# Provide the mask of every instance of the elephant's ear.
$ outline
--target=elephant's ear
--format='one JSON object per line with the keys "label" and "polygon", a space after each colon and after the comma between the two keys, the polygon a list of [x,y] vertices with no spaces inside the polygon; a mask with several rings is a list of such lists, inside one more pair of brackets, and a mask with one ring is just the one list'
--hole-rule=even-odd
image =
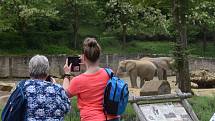
{"label": "elephant's ear", "polygon": [[134,69],[136,67],[136,63],[131,61],[127,61],[125,67],[126,67],[126,71],[130,71]]}

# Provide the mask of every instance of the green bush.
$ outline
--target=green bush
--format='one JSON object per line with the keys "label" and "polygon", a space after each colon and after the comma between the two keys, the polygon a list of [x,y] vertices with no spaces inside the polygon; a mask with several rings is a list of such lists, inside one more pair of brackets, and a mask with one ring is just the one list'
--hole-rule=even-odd
{"label": "green bush", "polygon": [[0,33],[0,49],[3,50],[16,50],[17,48],[21,48],[21,49],[25,48],[25,42],[21,35],[18,33],[9,33],[3,32],[5,33]]}
{"label": "green bush", "polygon": [[[81,52],[81,46],[83,41],[85,37],[90,36],[96,35],[98,41],[102,47],[103,53],[110,54],[115,54],[113,53],[122,54],[140,53],[147,54],[171,54],[173,49],[173,42],[167,41],[153,41],[133,40],[127,43],[123,49],[122,44],[118,37],[111,35],[107,35],[98,31],[93,31],[94,28],[86,29],[88,28],[82,28],[79,32],[83,34],[79,34],[78,46],[76,49],[74,48],[73,33],[66,31],[39,32],[31,32],[23,34],[18,33],[14,32],[4,32],[0,33],[0,55],[21,55],[44,54],[76,54]],[[195,42],[197,43],[190,43],[188,44],[191,56],[215,57],[215,47],[213,42],[208,42],[206,52],[203,52],[202,43]]]}

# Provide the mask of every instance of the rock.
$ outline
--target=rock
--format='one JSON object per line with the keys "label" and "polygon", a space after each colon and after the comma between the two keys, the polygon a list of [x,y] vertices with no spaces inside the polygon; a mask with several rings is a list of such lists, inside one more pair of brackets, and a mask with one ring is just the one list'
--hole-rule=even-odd
{"label": "rock", "polygon": [[138,96],[140,96],[140,90],[142,89],[136,88],[131,88],[127,89],[129,90],[129,95]]}
{"label": "rock", "polygon": [[0,91],[0,97],[6,95],[10,95],[11,93],[12,92],[4,91]]}
{"label": "rock", "polygon": [[4,91],[11,92],[14,87],[15,87],[15,83],[2,83],[1,81],[0,86],[0,91]]}
{"label": "rock", "polygon": [[211,87],[215,87],[215,73],[210,72],[207,70],[197,70],[199,71],[195,71],[191,72],[190,77],[191,82],[192,82],[198,85],[199,88],[203,88],[205,87],[209,88]]}
{"label": "rock", "polygon": [[196,89],[197,87],[198,89],[198,84],[191,82],[191,87]]}
{"label": "rock", "polygon": [[171,92],[171,88],[169,82],[165,80],[154,80],[150,81],[146,81],[142,88],[141,87],[140,96],[156,95],[170,94]]}

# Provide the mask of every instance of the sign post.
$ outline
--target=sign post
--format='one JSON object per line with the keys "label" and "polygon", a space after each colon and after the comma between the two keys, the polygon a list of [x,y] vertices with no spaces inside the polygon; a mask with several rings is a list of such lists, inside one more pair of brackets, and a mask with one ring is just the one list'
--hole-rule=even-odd
{"label": "sign post", "polygon": [[132,104],[133,108],[136,113],[139,120],[142,121],[199,121],[191,106],[186,99],[186,98],[190,98],[192,95],[189,93],[183,93],[179,90],[175,92],[177,93],[175,94],[158,95],[148,96],[137,96],[139,97],[132,96],[129,98],[129,102]]}

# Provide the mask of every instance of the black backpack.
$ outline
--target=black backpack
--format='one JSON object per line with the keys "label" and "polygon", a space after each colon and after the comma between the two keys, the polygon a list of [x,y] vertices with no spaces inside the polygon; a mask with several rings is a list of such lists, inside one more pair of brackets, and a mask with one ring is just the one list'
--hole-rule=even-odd
{"label": "black backpack", "polygon": [[24,114],[26,107],[27,100],[26,100],[22,89],[24,85],[25,81],[21,81],[17,86],[16,88],[10,96],[7,102],[7,103],[4,108],[1,115],[1,120],[4,121],[23,121],[24,119]]}

